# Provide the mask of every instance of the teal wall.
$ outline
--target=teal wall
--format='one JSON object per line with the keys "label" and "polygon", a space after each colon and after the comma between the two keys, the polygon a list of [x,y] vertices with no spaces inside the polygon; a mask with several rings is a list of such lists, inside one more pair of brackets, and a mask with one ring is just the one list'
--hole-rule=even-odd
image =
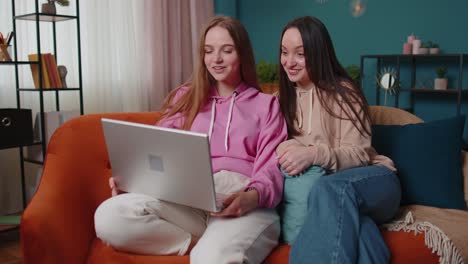
{"label": "teal wall", "polygon": [[[215,13],[234,16],[241,20],[249,32],[257,61],[264,60],[275,62],[278,58],[279,37],[283,27],[289,21],[296,17],[306,15],[315,16],[322,20],[327,27],[334,43],[337,55],[343,66],[360,63],[360,55],[365,54],[401,54],[402,46],[409,34],[413,33],[424,41],[430,40],[439,44],[443,53],[468,53],[468,0],[451,0],[447,1],[433,0],[367,0],[367,10],[362,16],[355,18],[350,13],[350,0],[329,0],[322,5],[315,0],[215,0]],[[456,95],[413,95],[414,101],[412,108],[415,114],[427,121],[445,118],[456,114]],[[449,66],[449,88],[457,87],[458,73],[457,62],[453,60],[418,64],[416,82],[431,88],[435,77],[434,69],[442,64]],[[369,61],[365,64],[364,91],[370,104],[375,104],[376,94],[375,78],[376,74],[375,62]],[[400,108],[411,107],[409,93],[403,93],[400,97]],[[409,74],[407,66],[402,65],[402,81],[408,83]],[[468,71],[466,66],[463,75],[463,87],[468,90]],[[468,99],[462,99],[462,113],[468,113]],[[390,94],[387,98],[387,105],[393,106],[394,98]],[[465,139],[468,139],[468,125],[465,129]],[[383,96],[380,103],[383,104]]]}
{"label": "teal wall", "polygon": [[237,7],[238,5],[238,1],[236,0],[215,0],[214,3],[215,13],[218,14],[226,15],[227,16],[238,17],[238,11]]}
{"label": "teal wall", "polygon": [[421,39],[437,42],[445,53],[468,53],[468,14],[468,0],[451,0],[447,1],[433,0],[367,0],[367,11],[360,17],[354,18],[349,11],[350,0],[329,0],[323,4],[319,4],[317,0],[215,0],[215,13],[235,16],[243,22],[249,32],[257,59],[276,60],[280,34],[282,29],[287,22],[298,16],[309,15],[315,16],[322,20],[330,32],[338,57],[343,65],[354,64],[359,64],[360,54],[379,54],[400,53],[407,36],[413,33]]}

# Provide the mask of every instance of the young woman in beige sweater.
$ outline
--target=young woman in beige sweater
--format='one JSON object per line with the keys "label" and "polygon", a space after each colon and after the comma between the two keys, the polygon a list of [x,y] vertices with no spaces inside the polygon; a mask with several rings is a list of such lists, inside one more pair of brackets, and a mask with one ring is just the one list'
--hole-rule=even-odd
{"label": "young woman in beige sweater", "polygon": [[316,18],[307,16],[298,18],[288,23],[282,32],[280,52],[280,83],[279,98],[281,109],[288,124],[289,140],[282,143],[277,150],[280,165],[284,171],[290,175],[299,175],[310,166],[320,166],[330,174],[321,177],[314,183],[308,196],[308,210],[303,227],[292,245],[290,259],[291,263],[308,263],[312,260],[322,263],[388,263],[390,256],[389,251],[376,225],[390,220],[398,210],[401,196],[400,186],[393,163],[389,158],[377,154],[371,145],[371,124],[367,102],[361,90],[352,80],[337,60],[331,38],[324,24]]}

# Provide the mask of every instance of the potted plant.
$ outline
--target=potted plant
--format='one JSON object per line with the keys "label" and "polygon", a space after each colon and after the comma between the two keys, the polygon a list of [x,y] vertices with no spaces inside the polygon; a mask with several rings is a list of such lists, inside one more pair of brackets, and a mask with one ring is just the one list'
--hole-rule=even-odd
{"label": "potted plant", "polygon": [[434,43],[432,43],[432,44],[429,48],[429,53],[432,54],[438,54],[440,53],[440,49],[438,44]]}
{"label": "potted plant", "polygon": [[45,14],[55,15],[56,13],[56,9],[55,2],[62,6],[68,6],[69,4],[69,0],[47,0],[47,3],[43,3],[41,7],[41,12]]}
{"label": "potted plant", "polygon": [[262,92],[267,93],[273,93],[277,91],[279,87],[278,78],[278,65],[274,63],[272,63],[262,60],[256,66],[257,75],[259,79]]}
{"label": "potted plant", "polygon": [[429,45],[431,45],[430,43],[426,42],[424,43],[422,43],[419,49],[419,54],[429,54]]}
{"label": "potted plant", "polygon": [[352,64],[350,65],[348,65],[345,69],[348,74],[356,84],[356,85],[360,86],[360,68],[358,65]]}
{"label": "potted plant", "polygon": [[436,70],[437,77],[434,82],[434,89],[437,90],[446,90],[447,88],[447,77],[446,79],[447,68],[445,67],[438,67]]}

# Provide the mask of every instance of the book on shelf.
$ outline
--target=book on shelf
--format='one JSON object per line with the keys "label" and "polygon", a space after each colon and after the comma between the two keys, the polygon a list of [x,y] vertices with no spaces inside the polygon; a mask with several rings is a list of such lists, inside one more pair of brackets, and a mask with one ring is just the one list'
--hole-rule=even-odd
{"label": "book on shelf", "polygon": [[[48,53],[41,53],[42,77],[42,85],[43,89],[54,88],[62,88],[62,85],[58,70],[54,54]],[[31,70],[35,87],[35,88],[39,88],[39,64],[31,64]],[[39,58],[38,54],[29,54],[28,57],[29,61],[39,61]]]}
{"label": "book on shelf", "polygon": [[62,84],[59,75],[58,69],[54,55],[50,53],[44,54],[44,56],[46,62],[48,75],[51,87],[52,88],[62,88]]}
{"label": "book on shelf", "polygon": [[45,63],[46,67],[46,74],[49,81],[49,85],[51,85],[47,88],[56,88],[56,83],[51,70],[52,68],[52,66],[50,58],[51,53],[47,53],[42,55],[42,58]]}
{"label": "book on shelf", "polygon": [[[42,63],[41,61],[42,67],[42,88],[45,89],[50,88],[50,83],[48,77],[46,63],[43,54],[41,56]],[[31,70],[35,87],[36,89],[40,88],[39,79],[39,65],[37,64],[31,64]],[[38,54],[29,54],[28,57],[29,61],[34,62],[38,62],[39,58]]]}

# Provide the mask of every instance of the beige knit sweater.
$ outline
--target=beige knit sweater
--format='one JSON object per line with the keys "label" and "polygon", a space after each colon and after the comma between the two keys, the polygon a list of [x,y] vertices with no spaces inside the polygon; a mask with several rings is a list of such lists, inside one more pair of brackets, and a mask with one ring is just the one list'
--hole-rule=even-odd
{"label": "beige knit sweater", "polygon": [[[350,120],[336,118],[330,115],[319,102],[316,87],[308,90],[296,88],[297,98],[297,118],[295,125],[303,134],[282,143],[278,147],[277,152],[280,152],[288,145],[299,142],[306,146],[312,146],[316,148],[316,154],[312,165],[318,165],[332,172],[338,171],[359,166],[380,164],[385,166],[394,171],[396,170],[392,160],[387,157],[378,154],[371,145],[371,136],[367,135],[362,135]],[[335,103],[332,108],[337,115],[342,117],[346,116],[341,109],[340,106]]]}

